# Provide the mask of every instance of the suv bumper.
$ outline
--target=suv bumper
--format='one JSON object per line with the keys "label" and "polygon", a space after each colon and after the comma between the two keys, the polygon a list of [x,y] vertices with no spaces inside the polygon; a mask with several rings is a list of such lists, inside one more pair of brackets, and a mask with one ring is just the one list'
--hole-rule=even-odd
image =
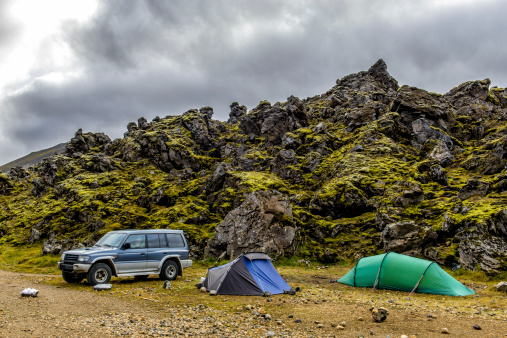
{"label": "suv bumper", "polygon": [[91,266],[91,264],[67,264],[63,262],[58,262],[58,267],[61,271],[65,272],[76,273],[82,274],[80,273],[87,273]]}

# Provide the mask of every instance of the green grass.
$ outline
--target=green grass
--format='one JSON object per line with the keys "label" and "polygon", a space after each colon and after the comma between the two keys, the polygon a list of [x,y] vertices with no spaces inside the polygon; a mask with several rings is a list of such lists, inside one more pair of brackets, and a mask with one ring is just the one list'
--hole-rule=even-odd
{"label": "green grass", "polygon": [[42,255],[42,251],[40,245],[18,246],[0,245],[0,269],[10,271],[29,273],[54,274],[58,274],[57,262],[59,261],[60,257],[59,255]]}

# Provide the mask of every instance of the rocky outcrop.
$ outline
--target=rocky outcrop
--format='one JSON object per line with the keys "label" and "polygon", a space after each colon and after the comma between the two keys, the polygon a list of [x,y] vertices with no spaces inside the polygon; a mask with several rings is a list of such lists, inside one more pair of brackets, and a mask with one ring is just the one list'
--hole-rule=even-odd
{"label": "rocky outcrop", "polygon": [[248,250],[264,250],[275,256],[297,254],[305,258],[329,262],[357,259],[363,256],[390,251],[402,252],[436,261],[442,264],[495,273],[506,270],[505,195],[507,188],[507,88],[489,88],[489,80],[467,82],[442,95],[407,86],[398,87],[397,81],[388,74],[386,63],[379,59],[370,69],[343,77],[328,92],[304,99],[291,96],[284,102],[271,103],[263,100],[251,111],[235,102],[231,104],[228,123],[214,120],[212,107],[191,109],[178,116],[155,117],[151,122],[143,117],[128,124],[124,137],[111,141],[103,134],[78,131],[68,144],[65,156],[57,155],[27,170],[12,169],[9,176],[0,175],[0,236],[3,242],[19,245],[47,241],[45,252],[54,252],[97,240],[103,229],[166,227],[184,229],[194,259],[202,259],[205,249],[214,257],[236,255]]}
{"label": "rocky outcrop", "polygon": [[75,134],[75,135],[67,144],[65,152],[66,155],[71,157],[78,158],[84,154],[88,153],[91,149],[96,148],[100,151],[104,151],[104,146],[111,142],[109,137],[103,133],[87,133],[83,134],[81,127]]}
{"label": "rocky outcrop", "polygon": [[229,118],[227,122],[229,124],[234,124],[238,122],[239,122],[240,117],[241,117],[247,113],[247,108],[243,105],[239,106],[238,102],[234,102],[230,105],[230,109]]}
{"label": "rocky outcrop", "polygon": [[208,255],[217,257],[226,252],[227,256],[236,256],[242,253],[252,251],[264,252],[272,256],[294,253],[296,241],[297,229],[294,222],[290,202],[282,194],[272,191],[257,191],[248,195],[240,206],[229,213],[221,223],[216,227],[214,237],[208,242]]}
{"label": "rocky outcrop", "polygon": [[260,102],[258,106],[246,115],[241,115],[238,120],[240,121],[239,128],[247,135],[251,135],[254,137],[264,137],[269,144],[274,145],[278,145],[282,143],[283,136],[287,133],[307,125],[309,118],[306,112],[306,108],[304,102],[298,98],[291,96],[283,106],[278,103],[273,106],[267,101]]}

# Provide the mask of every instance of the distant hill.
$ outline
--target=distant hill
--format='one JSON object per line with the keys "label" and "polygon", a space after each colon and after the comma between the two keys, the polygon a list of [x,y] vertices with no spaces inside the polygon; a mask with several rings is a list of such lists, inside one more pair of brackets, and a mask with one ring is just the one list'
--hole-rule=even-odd
{"label": "distant hill", "polygon": [[20,166],[26,169],[27,168],[41,162],[44,159],[53,155],[62,153],[65,149],[66,143],[61,143],[50,148],[44,149],[39,151],[33,152],[25,156],[0,166],[0,170],[5,173],[9,172],[12,167]]}

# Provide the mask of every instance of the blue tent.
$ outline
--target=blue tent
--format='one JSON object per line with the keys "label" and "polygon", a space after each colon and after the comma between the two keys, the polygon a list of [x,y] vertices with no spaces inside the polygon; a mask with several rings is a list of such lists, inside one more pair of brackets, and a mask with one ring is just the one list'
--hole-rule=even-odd
{"label": "blue tent", "polygon": [[291,288],[286,282],[278,273],[274,267],[269,256],[263,253],[246,253],[227,264],[217,267],[208,269],[207,275],[203,283],[207,291],[215,290],[217,294],[238,295],[261,295],[265,292],[270,292],[272,295],[284,293],[284,290],[291,290]]}

